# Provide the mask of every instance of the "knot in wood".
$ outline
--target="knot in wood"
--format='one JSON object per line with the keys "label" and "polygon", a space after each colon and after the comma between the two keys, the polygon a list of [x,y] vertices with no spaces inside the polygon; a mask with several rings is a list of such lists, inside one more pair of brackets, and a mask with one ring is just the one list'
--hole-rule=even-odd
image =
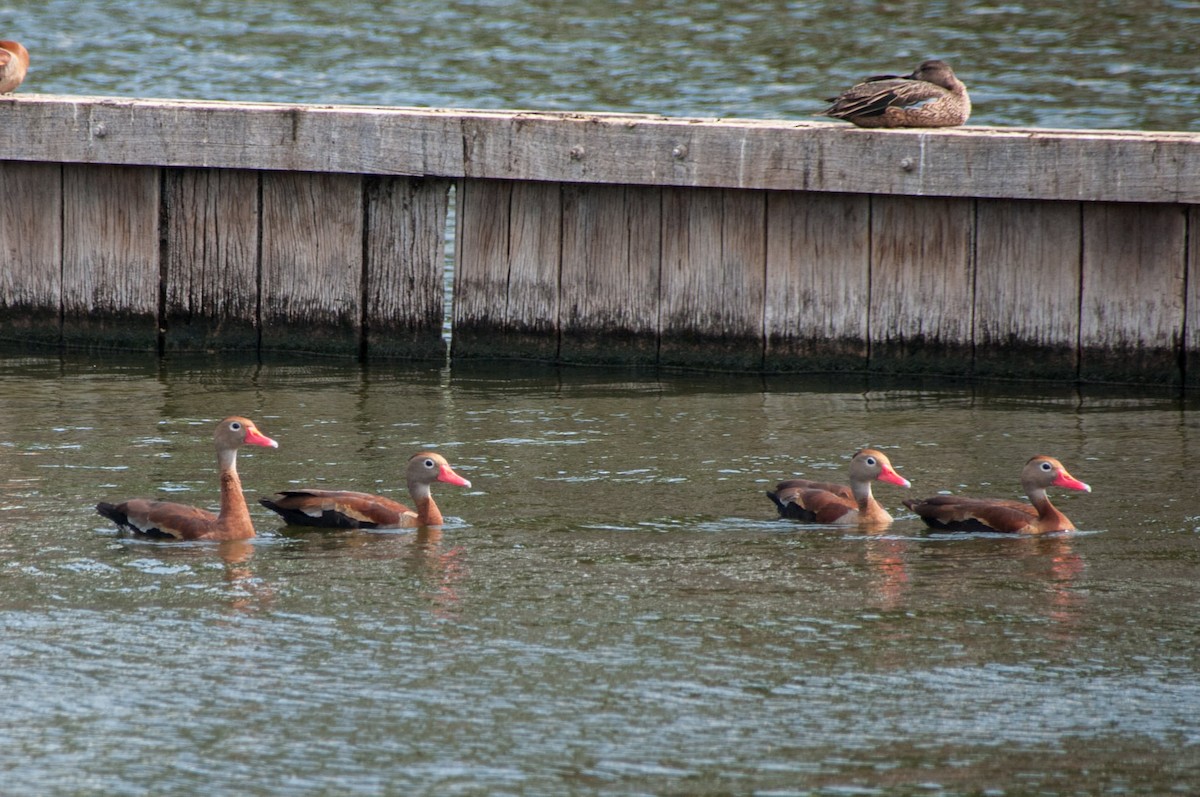
{"label": "knot in wood", "polygon": [[674,159],[678,160],[682,160],[686,158],[688,153],[688,149],[686,144],[677,144],[672,150],[671,154]]}
{"label": "knot in wood", "polygon": [[900,165],[901,169],[907,172],[911,172],[915,166],[915,162],[913,158],[909,157],[905,157],[900,161]]}
{"label": "knot in wood", "polygon": [[583,146],[576,145],[570,149],[569,156],[572,161],[578,161],[583,159],[585,154],[585,150]]}
{"label": "knot in wood", "polygon": [[104,138],[107,134],[107,130],[106,126],[102,121],[94,125],[92,133],[95,138]]}

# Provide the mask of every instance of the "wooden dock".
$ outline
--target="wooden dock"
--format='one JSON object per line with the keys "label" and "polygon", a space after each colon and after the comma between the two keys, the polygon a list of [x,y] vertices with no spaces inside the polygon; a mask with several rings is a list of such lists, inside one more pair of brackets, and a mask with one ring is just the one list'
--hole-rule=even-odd
{"label": "wooden dock", "polygon": [[303,351],[370,357],[443,357],[447,223],[453,222],[452,358],[528,357],[559,362],[643,364],[762,371],[871,371],[1200,385],[1200,197],[1200,134],[988,128],[876,132],[825,122],[685,119],[650,116],[227,103],[17,94],[0,97],[0,338],[27,343],[155,351],[218,350]]}

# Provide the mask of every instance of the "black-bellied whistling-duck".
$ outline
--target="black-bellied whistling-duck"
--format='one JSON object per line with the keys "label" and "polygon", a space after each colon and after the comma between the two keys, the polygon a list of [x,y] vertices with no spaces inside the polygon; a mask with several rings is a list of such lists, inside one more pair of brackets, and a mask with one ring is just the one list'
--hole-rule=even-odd
{"label": "black-bellied whistling-duck", "polygon": [[420,452],[409,459],[406,472],[407,487],[416,507],[415,511],[389,498],[360,492],[308,489],[280,491],[273,499],[259,499],[262,505],[276,512],[290,525],[335,528],[408,528],[443,525],[443,517],[431,494],[430,486],[437,481],[469,488],[472,483],[456,473],[442,455],[430,452]]}
{"label": "black-bellied whistling-duck", "polygon": [[1003,499],[980,499],[956,496],[940,495],[918,501],[906,500],[904,504],[915,512],[932,528],[940,530],[971,531],[986,531],[1035,534],[1075,530],[1074,524],[1051,503],[1046,493],[1047,488],[1053,486],[1089,492],[1090,486],[1074,478],[1057,459],[1046,456],[1035,456],[1026,463],[1021,474],[1021,484],[1032,505],[1019,501]]}
{"label": "black-bellied whistling-duck", "polygon": [[828,100],[833,104],[820,115],[847,120],[860,127],[877,128],[897,128],[904,127],[927,128],[964,125],[971,113],[971,102],[966,88],[944,61],[930,60],[924,62],[909,75],[881,75],[868,78]]}
{"label": "black-bellied whistling-duck", "polygon": [[263,435],[249,419],[234,416],[223,419],[217,426],[214,434],[220,482],[220,509],[218,514],[182,504],[144,499],[134,499],[118,504],[100,503],[95,507],[100,514],[116,522],[119,526],[142,534],[186,540],[209,540],[216,541],[239,540],[255,537],[255,533],[236,468],[237,450],[243,444],[277,448],[277,442]]}
{"label": "black-bellied whistling-duck", "polygon": [[0,44],[0,94],[9,93],[15,90],[23,81],[26,75],[29,64],[29,54],[25,47],[16,41],[2,40]]}
{"label": "black-bellied whistling-duck", "polygon": [[826,524],[853,525],[887,525],[893,518],[874,498],[871,489],[871,481],[880,480],[908,488],[910,483],[895,472],[887,456],[875,449],[862,449],[853,456],[850,466],[850,486],[796,479],[780,482],[773,491],[767,492],[782,517]]}

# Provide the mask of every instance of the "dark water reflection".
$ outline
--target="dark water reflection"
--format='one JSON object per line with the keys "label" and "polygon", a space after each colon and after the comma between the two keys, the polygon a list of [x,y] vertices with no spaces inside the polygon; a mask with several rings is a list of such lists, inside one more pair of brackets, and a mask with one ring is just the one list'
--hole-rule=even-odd
{"label": "dark water reflection", "polygon": [[[6,793],[656,793],[1014,793],[1188,793],[1200,780],[1200,686],[1196,662],[1200,508],[1190,477],[1198,446],[1195,396],[1020,385],[960,385],[630,373],[588,369],[434,368],[193,359],[108,361],[11,357],[0,362],[0,615],[6,721],[0,729]],[[230,545],[139,542],[117,534],[90,508],[99,499],[162,494],[211,507],[216,497],[210,421],[233,410],[253,416],[281,449],[246,452],[239,466],[249,497],[303,482],[402,494],[398,471],[411,450],[436,446],[475,487],[436,491],[449,523],[437,532],[324,533],[279,527],[273,515],[254,509],[261,537]],[[865,442],[884,446],[918,493],[950,490],[1012,496],[1019,467],[1032,451],[1055,452],[1095,492],[1055,497],[1082,531],[1040,539],[928,534],[899,504],[903,491],[885,484],[877,492],[899,520],[885,535],[806,528],[775,519],[762,490],[782,475],[842,476],[850,452]]]}
{"label": "dark water reflection", "polygon": [[1192,0],[1158,0],[1136,3],[1053,0],[1049,2],[765,2],[761,0],[667,0],[663,2],[430,2],[388,3],[278,0],[249,4],[222,0],[200,4],[172,0],[106,0],[84,3],[50,0],[0,9],[0,28],[29,45],[34,61],[25,91],[264,101],[642,112],[689,116],[808,118],[831,93],[866,75],[910,69],[926,57],[941,57],[953,64],[973,91],[975,124],[1194,130],[1200,125],[1200,75],[1195,66],[1195,43],[1200,35],[1200,5]]}

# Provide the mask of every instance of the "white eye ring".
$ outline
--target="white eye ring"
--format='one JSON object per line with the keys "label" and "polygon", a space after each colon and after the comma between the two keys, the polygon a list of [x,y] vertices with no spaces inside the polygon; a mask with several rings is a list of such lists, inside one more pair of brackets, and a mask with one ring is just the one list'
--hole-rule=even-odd
{"label": "white eye ring", "polygon": [[1040,466],[1043,471],[1049,471],[1053,470],[1053,466],[1047,462],[1042,462]]}
{"label": "white eye ring", "polygon": [[869,465],[873,466],[877,464],[876,459],[873,457],[867,457],[865,462]]}
{"label": "white eye ring", "polygon": [[234,421],[230,423],[230,429],[236,431],[241,429],[241,425],[238,421]]}
{"label": "white eye ring", "polygon": [[427,458],[424,463],[425,467],[431,469],[435,467],[435,462],[431,459]]}

